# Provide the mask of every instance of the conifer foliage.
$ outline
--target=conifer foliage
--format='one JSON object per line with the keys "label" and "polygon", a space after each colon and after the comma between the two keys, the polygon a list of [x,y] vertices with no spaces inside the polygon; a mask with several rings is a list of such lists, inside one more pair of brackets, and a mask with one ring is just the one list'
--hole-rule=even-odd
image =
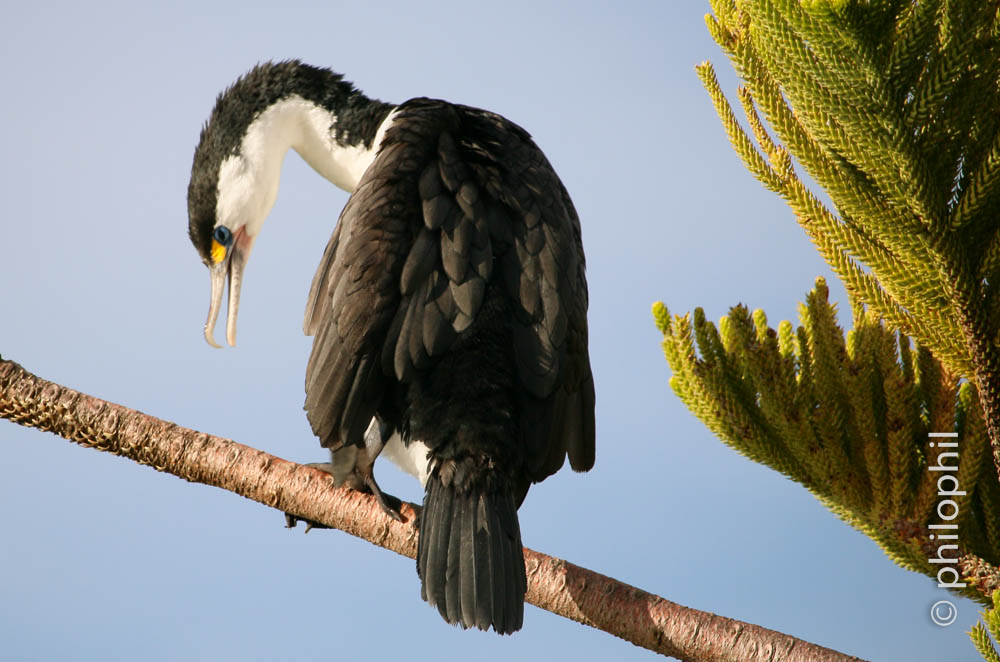
{"label": "conifer foliage", "polygon": [[1000,655],[993,644],[992,639],[1000,640],[1000,589],[992,595],[993,608],[983,612],[981,621],[972,628],[970,635],[977,650],[987,662],[1000,662]]}
{"label": "conifer foliage", "polygon": [[[835,514],[876,541],[893,561],[904,567],[955,585],[970,584],[959,592],[983,603],[997,586],[996,568],[1000,563],[1000,483],[992,469],[988,439],[974,386],[953,374],[923,346],[912,346],[907,336],[891,330],[870,310],[855,317],[853,330],[845,334],[839,326],[822,277],[800,307],[800,327],[784,321],[776,329],[769,327],[764,312],[737,306],[715,326],[699,307],[692,315],[672,316],[661,302],[653,306],[655,320],[664,337],[663,348],[673,373],[669,384],[687,407],[730,447],[802,484]],[[958,533],[957,548],[942,549],[929,535],[933,524],[954,526],[938,533]],[[928,436],[928,432],[957,433],[955,439]],[[956,469],[948,472],[928,470],[935,465]],[[932,563],[938,558],[956,561],[950,564]],[[956,570],[938,576],[945,565]],[[949,456],[938,456],[948,450],[961,451]],[[941,442],[956,444],[953,449],[941,447]],[[942,475],[954,476],[938,485]],[[940,506],[947,498],[955,504]],[[943,491],[966,494],[939,495]]]}
{"label": "conifer foliage", "polygon": [[[940,557],[958,558],[954,567],[967,588],[954,590],[987,603],[1000,584],[1000,171],[1000,0],[711,0],[707,27],[743,81],[736,93],[744,118],[738,119],[708,62],[696,66],[734,149],[749,170],[766,188],[780,195],[848,291],[854,316],[854,330],[843,334],[821,278],[800,309],[800,326],[769,327],[763,312],[737,307],[714,326],[699,308],[691,315],[671,316],[663,304],[653,306],[676,394],[725,444],[803,484],[836,514],[871,537],[900,565],[942,580]],[[931,433],[957,434],[959,450],[955,472],[931,471],[942,449]],[[971,635],[986,659],[997,659],[988,635],[998,636],[996,610]],[[944,524],[958,524],[957,548],[941,549],[929,534]],[[953,504],[942,509],[941,476],[948,472],[959,486]],[[809,179],[824,190],[826,199],[810,188]]]}
{"label": "conifer foliage", "polygon": [[[919,341],[956,375],[976,380],[997,465],[1000,469],[1000,297],[996,294],[1000,275],[1000,2],[988,0],[710,0],[714,13],[706,17],[709,32],[729,57],[745,85],[738,92],[750,132],[738,122],[708,62],[697,67],[735,149],[753,175],[788,202],[799,222],[853,297],[877,313],[891,327]],[[826,207],[800,178],[796,164],[826,191],[835,208]]]}

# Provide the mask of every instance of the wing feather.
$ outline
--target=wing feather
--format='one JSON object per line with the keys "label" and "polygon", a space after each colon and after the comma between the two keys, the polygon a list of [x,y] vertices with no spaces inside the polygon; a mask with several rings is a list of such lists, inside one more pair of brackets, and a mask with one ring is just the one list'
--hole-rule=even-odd
{"label": "wing feather", "polygon": [[489,282],[496,279],[507,298],[516,372],[525,391],[519,395],[528,468],[535,482],[559,469],[568,454],[573,469],[586,470],[594,460],[594,389],[587,348],[587,291],[579,221],[567,192],[540,150],[521,128],[493,113],[433,100],[416,99],[399,106],[379,152],[346,205],[313,280],[303,328],[315,338],[306,377],[306,407],[311,423],[325,445],[362,444],[365,430],[391,380],[405,382],[434,364],[476,320]]}

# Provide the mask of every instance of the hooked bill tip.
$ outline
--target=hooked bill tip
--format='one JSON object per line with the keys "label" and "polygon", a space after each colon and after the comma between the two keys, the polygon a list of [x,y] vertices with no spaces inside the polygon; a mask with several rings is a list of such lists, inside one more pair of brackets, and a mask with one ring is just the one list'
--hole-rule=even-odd
{"label": "hooked bill tip", "polygon": [[207,324],[204,330],[204,337],[207,343],[211,346],[215,348],[222,348],[222,346],[215,342],[213,335],[213,331]]}

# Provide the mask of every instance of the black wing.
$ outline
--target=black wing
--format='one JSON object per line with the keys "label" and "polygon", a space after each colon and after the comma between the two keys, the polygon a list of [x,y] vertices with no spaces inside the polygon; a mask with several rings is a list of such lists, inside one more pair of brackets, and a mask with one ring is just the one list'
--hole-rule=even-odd
{"label": "black wing", "polygon": [[587,290],[579,221],[565,188],[527,132],[496,114],[434,100],[414,99],[399,107],[378,154],[347,203],[314,279],[303,329],[315,337],[306,377],[306,408],[311,425],[325,447],[360,443],[391,379],[405,382],[434,363],[477,316],[488,281],[499,279],[515,313],[511,321],[518,375],[523,388],[520,401],[529,471],[536,482],[557,471],[568,453],[573,469],[588,470],[594,462],[594,388],[587,348]]}

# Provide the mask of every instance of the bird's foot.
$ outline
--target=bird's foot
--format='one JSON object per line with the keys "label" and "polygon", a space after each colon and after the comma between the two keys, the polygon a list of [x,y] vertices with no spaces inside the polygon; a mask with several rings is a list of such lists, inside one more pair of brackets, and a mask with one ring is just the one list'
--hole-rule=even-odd
{"label": "bird's foot", "polygon": [[329,529],[330,527],[321,523],[305,518],[300,517],[287,512],[285,514],[285,528],[295,528],[299,521],[306,523],[305,533],[307,533],[314,528],[321,529]]}
{"label": "bird's foot", "polygon": [[[402,500],[381,490],[374,478],[373,474],[370,470],[364,471],[362,467],[357,467],[343,480],[338,482],[333,463],[310,463],[306,465],[318,469],[334,476],[335,484],[347,486],[358,491],[369,492],[373,495],[381,508],[388,516],[401,523],[406,522],[401,513]],[[306,523],[305,534],[314,528],[321,529],[328,529],[332,527],[286,512],[285,517],[285,528],[295,528],[299,521]]]}
{"label": "bird's foot", "polygon": [[[330,527],[324,524],[286,512],[285,513],[285,528],[295,528],[299,521],[306,523],[305,534],[314,528],[321,529],[329,529]],[[307,463],[306,466],[318,469],[334,476],[333,463]]]}
{"label": "bird's foot", "polygon": [[403,517],[400,511],[402,505],[402,501],[396,497],[382,491],[375,480],[373,475],[369,472],[364,478],[364,484],[371,492],[384,512],[389,516],[398,522],[403,523],[406,521]]}

